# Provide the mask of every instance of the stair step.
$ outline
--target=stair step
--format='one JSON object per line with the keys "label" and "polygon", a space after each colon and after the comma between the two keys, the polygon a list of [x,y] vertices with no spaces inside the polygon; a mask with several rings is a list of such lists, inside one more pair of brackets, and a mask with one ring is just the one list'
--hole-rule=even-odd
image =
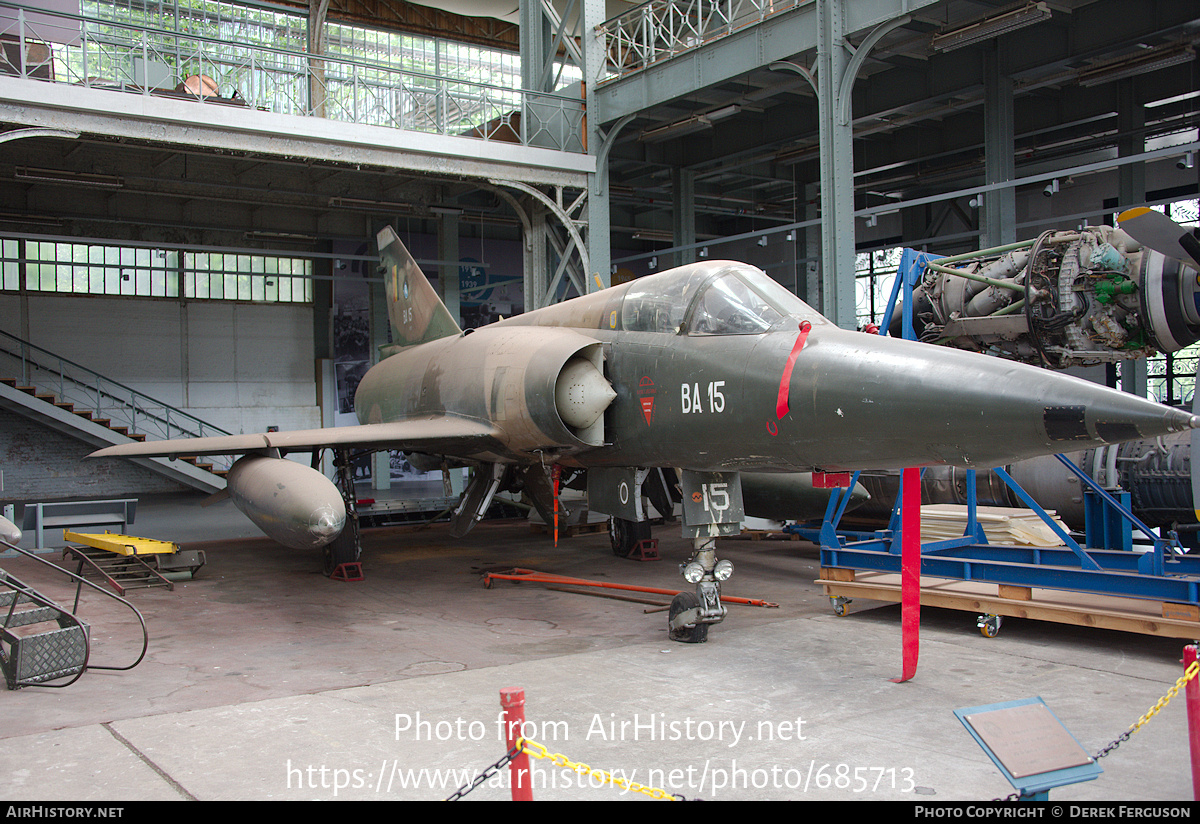
{"label": "stair step", "polygon": [[17,689],[22,686],[47,682],[79,673],[86,665],[88,649],[86,625],[68,627],[21,637],[4,632],[5,640],[12,645],[12,658],[5,663],[4,672],[9,689]]}
{"label": "stair step", "polygon": [[0,591],[0,607],[7,608],[11,606],[15,602],[19,604],[24,603],[33,603],[32,599],[24,593],[12,590]]}
{"label": "stair step", "polygon": [[35,624],[56,620],[61,614],[60,610],[50,607],[38,607],[38,608],[12,612],[11,616],[5,613],[3,620],[6,629],[21,626],[31,626]]}

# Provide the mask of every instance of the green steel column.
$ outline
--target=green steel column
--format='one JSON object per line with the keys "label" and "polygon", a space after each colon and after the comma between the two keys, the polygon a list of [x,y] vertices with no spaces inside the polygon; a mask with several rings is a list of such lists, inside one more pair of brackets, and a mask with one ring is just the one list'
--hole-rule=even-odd
{"label": "green steel column", "polygon": [[[993,40],[985,49],[985,103],[984,107],[985,127],[985,183],[992,184],[1010,181],[1015,178],[1015,148],[1013,102],[1013,82],[1008,73],[1008,59]],[[983,193],[981,246],[994,246],[1015,242],[1016,236],[1015,188],[1009,187]]]}
{"label": "green steel column", "polygon": [[439,214],[438,232],[439,284],[440,296],[456,322],[461,323],[460,295],[461,285],[459,266],[459,231],[460,215],[448,213]]}
{"label": "green steel column", "polygon": [[[592,271],[584,273],[589,291],[611,285],[611,272],[610,203],[607,182],[607,155],[605,149],[605,133],[601,131],[597,112],[595,89],[596,83],[603,75],[606,59],[604,38],[596,29],[607,18],[605,0],[584,0],[582,33],[584,62],[585,112],[594,113],[586,119],[585,136],[588,154],[597,160],[596,171],[588,175],[588,196],[586,214],[588,223],[586,241]],[[620,129],[622,124],[616,124],[610,129]]]}
{"label": "green steel column", "polygon": [[696,251],[693,245],[696,241],[695,213],[695,172],[676,166],[671,169],[673,201],[672,208],[673,232],[673,242],[675,246],[691,247],[676,253],[675,266],[696,261]]}
{"label": "green steel column", "polygon": [[[1117,82],[1118,106],[1118,154],[1123,157],[1145,153],[1146,144],[1146,114],[1139,90],[1139,80],[1135,76]],[[1118,197],[1120,209],[1143,204],[1146,200],[1146,168],[1144,162],[1122,164],[1119,171]],[[1120,364],[1121,388],[1125,391],[1145,398],[1148,393],[1148,372],[1146,359],[1126,360]]]}
{"label": "green steel column", "polygon": [[818,30],[817,74],[819,109],[820,161],[822,234],[822,305],[824,314],[841,328],[852,329],[856,326],[855,290],[855,240],[853,174],[854,170],[851,118],[842,115],[838,102],[844,83],[852,83],[854,79],[845,77],[849,59],[845,43],[845,0],[817,0]]}

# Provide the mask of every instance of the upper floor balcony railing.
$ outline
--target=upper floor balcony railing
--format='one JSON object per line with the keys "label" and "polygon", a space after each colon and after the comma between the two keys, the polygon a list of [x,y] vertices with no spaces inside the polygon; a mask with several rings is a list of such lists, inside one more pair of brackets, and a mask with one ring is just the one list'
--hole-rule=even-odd
{"label": "upper floor balcony railing", "polygon": [[584,102],[576,95],[525,91],[465,79],[445,77],[339,56],[314,54],[252,42],[243,42],[72,14],[39,10],[0,0],[0,75],[152,96],[181,99],[450,136],[464,136],[584,154]]}
{"label": "upper floor balcony railing", "polygon": [[815,0],[650,0],[607,21],[599,27],[606,46],[608,81],[642,70],[677,55],[761,22],[769,16],[788,11]]}

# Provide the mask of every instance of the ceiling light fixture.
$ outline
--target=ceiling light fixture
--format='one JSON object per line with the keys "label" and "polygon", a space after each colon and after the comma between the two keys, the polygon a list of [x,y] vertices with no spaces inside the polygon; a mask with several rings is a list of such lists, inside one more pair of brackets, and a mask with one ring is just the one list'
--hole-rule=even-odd
{"label": "ceiling light fixture", "polygon": [[648,143],[659,142],[712,128],[714,122],[733,116],[741,111],[741,106],[737,104],[731,104],[712,111],[694,115],[690,117],[667,125],[645,130],[639,136],[640,141]]}
{"label": "ceiling light fixture", "polygon": [[296,233],[265,231],[247,231],[243,233],[244,240],[277,242],[311,244],[315,243],[317,239],[316,236]]}
{"label": "ceiling light fixture", "polygon": [[1175,45],[1154,49],[1148,49],[1143,52],[1111,61],[1094,64],[1080,71],[1077,77],[1080,86],[1090,87],[1193,61],[1195,57],[1195,50],[1191,45]]}
{"label": "ceiling light fixture", "polygon": [[329,199],[328,206],[332,208],[344,208],[366,210],[376,210],[390,212],[413,212],[413,206],[409,203],[385,202],[354,198],[336,196]]}
{"label": "ceiling light fixture", "polygon": [[632,235],[632,239],[636,239],[663,242],[673,242],[674,238],[673,234],[669,232],[643,229],[635,231]]}
{"label": "ceiling light fixture", "polygon": [[14,179],[52,183],[75,186],[83,186],[103,188],[121,188],[125,185],[123,179],[119,176],[17,166],[14,171]]}
{"label": "ceiling light fixture", "polygon": [[961,26],[952,30],[934,35],[931,41],[932,48],[938,51],[946,52],[985,41],[1039,22],[1052,16],[1051,10],[1046,2],[1033,2],[1021,8]]}

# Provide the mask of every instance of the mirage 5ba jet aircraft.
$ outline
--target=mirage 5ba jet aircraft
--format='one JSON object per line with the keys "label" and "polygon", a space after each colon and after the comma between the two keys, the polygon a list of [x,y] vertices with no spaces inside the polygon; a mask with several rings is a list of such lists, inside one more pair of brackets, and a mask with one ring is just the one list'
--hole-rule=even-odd
{"label": "mirage 5ba jet aircraft", "polygon": [[428,458],[429,466],[472,464],[476,469],[450,527],[460,536],[484,515],[496,490],[521,488],[544,514],[552,510],[551,466],[586,469],[589,508],[627,522],[643,522],[642,485],[659,467],[679,471],[685,533],[695,547],[683,575],[697,590],[679,593],[670,609],[669,628],[675,640],[703,641],[710,625],[724,619],[719,585],[733,571],[729,562],[716,560],[715,537],[738,532],[743,515],[740,474],[882,469],[943,464],[987,468],[1041,455],[1164,434],[1197,426],[1193,415],[1075,378],[978,354],[840,329],[762,272],[746,264],[719,260],[690,264],[472,330],[461,330],[391,228],[378,234],[393,340],[356,390],[358,426],[120,445],[100,450],[94,456],[161,456],[243,453],[228,475],[228,492],[240,509],[273,538],[292,547],[325,546],[337,536],[347,518],[342,496],[320,472],[282,458],[285,454],[323,449],[400,450]]}

